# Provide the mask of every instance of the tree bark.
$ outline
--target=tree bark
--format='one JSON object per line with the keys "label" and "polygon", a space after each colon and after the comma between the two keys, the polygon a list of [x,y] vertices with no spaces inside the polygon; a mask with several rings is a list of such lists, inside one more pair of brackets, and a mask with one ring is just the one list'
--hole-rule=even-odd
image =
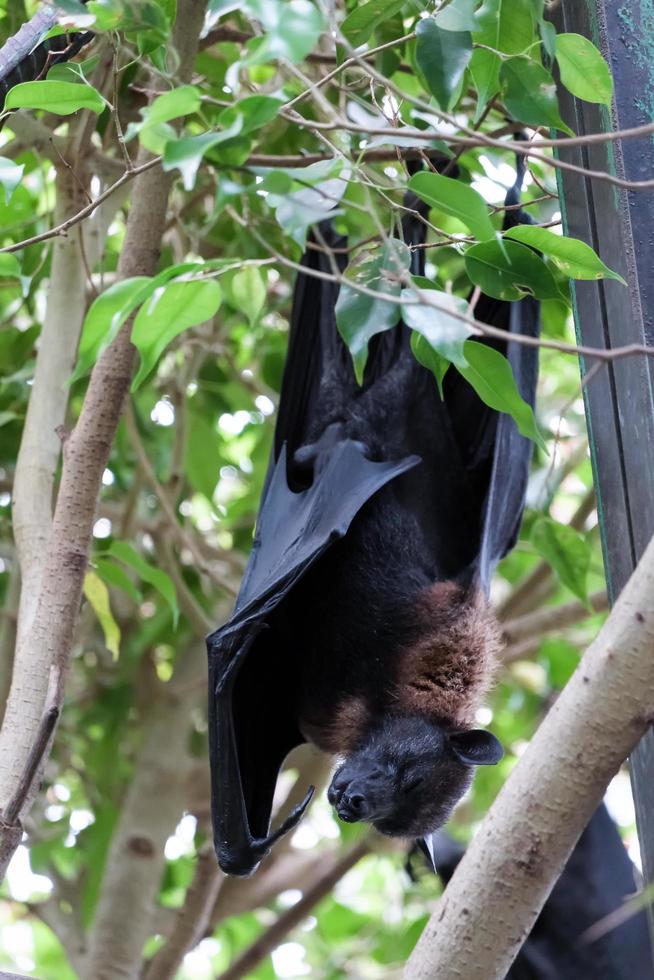
{"label": "tree bark", "polygon": [[165,842],[172,835],[184,811],[188,786],[185,774],[194,761],[188,750],[191,718],[204,702],[203,679],[206,672],[205,658],[196,645],[191,653],[187,653],[173,680],[166,685],[162,685],[146,721],[144,742],[138,755],[134,774],[110,845],[101,892],[89,941],[84,975],[97,980],[137,980],[141,972],[143,946],[151,931],[152,920],[165,863]]}
{"label": "tree bark", "polygon": [[578,838],[598,804],[610,779],[652,722],[654,702],[654,544],[652,540],[596,640],[589,647],[572,679],[551,709],[484,820],[410,958],[404,976],[408,980],[502,980],[539,913]]}
{"label": "tree bark", "polygon": [[[54,517],[33,594],[30,598],[30,624],[17,648],[14,677],[0,736],[0,806],[4,809],[23,773],[41,720],[50,668],[55,666],[64,676],[67,669],[81,598],[101,482],[131,379],[135,351],[130,341],[130,321],[99,359],[93,371],[80,417],[64,448],[64,464]],[[157,168],[139,175],[133,186],[133,200],[119,264],[119,277],[150,275],[155,271],[166,218],[167,200],[173,177]],[[179,4],[173,39],[180,61],[179,77],[183,81],[190,79],[206,5],[205,0],[185,0]],[[5,825],[0,833],[0,878],[13,853],[13,836]]]}

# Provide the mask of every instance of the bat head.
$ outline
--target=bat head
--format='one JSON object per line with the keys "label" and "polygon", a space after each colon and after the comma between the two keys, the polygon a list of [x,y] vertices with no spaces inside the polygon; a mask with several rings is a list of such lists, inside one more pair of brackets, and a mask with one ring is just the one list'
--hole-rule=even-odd
{"label": "bat head", "polygon": [[367,821],[380,832],[392,836],[420,837],[432,832],[444,824],[471,783],[475,766],[495,764],[502,758],[503,750],[495,736],[483,730],[452,732],[422,717],[399,717],[386,718],[379,727],[373,729],[356,749],[336,770],[328,790],[328,800],[335,808],[340,818],[348,822]]}

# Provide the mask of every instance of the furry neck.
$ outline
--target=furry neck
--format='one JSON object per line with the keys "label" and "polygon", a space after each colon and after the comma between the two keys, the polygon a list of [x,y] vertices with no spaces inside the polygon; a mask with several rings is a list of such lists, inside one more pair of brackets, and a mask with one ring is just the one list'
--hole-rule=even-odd
{"label": "furry neck", "polygon": [[394,694],[398,709],[407,715],[419,714],[450,729],[466,729],[474,724],[476,712],[491,683],[500,645],[500,630],[490,606],[479,590],[465,590],[454,582],[438,582],[421,592],[418,606],[417,639],[398,656],[399,670]]}

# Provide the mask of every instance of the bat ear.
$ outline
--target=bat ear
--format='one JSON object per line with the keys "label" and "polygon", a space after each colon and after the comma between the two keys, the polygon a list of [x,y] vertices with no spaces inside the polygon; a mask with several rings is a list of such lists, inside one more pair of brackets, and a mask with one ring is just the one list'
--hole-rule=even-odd
{"label": "bat ear", "polygon": [[458,758],[465,763],[471,765],[493,765],[500,761],[504,753],[500,741],[491,733],[484,730],[471,730],[449,735],[449,742],[452,749]]}

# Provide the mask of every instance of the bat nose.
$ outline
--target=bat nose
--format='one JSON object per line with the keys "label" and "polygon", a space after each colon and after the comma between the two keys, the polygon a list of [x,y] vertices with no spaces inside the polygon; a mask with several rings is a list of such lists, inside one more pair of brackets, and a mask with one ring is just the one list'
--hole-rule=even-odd
{"label": "bat nose", "polygon": [[337,807],[337,811],[340,818],[347,822],[355,822],[366,819],[370,812],[370,806],[365,796],[360,792],[356,790],[348,790],[342,797]]}

